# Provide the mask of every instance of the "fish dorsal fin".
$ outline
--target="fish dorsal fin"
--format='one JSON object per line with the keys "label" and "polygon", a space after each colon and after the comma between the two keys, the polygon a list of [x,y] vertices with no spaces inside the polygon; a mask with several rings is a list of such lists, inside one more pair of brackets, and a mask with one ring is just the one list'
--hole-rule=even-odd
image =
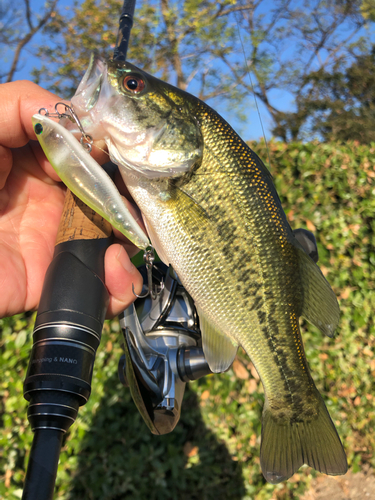
{"label": "fish dorsal fin", "polygon": [[206,359],[212,372],[217,373],[226,371],[232,364],[236,355],[238,347],[229,337],[224,334],[209,320],[200,307],[197,307],[202,335],[202,339],[203,351]]}
{"label": "fish dorsal fin", "polygon": [[334,333],[339,321],[340,311],[337,299],[332,289],[319,268],[309,256],[300,248],[296,247],[299,257],[300,273],[302,277],[302,282],[303,298],[302,309],[300,315],[313,324],[329,337],[333,337]]}

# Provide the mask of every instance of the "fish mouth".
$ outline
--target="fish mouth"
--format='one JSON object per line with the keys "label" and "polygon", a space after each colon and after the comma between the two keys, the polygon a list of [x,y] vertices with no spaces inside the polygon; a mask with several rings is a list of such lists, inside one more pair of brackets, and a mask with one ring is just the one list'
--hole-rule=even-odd
{"label": "fish mouth", "polygon": [[[107,65],[105,60],[95,52],[90,57],[89,65],[71,100],[72,107],[78,118],[85,133],[93,138],[93,140],[100,140],[105,139],[105,133],[100,118],[100,114],[103,110],[104,102],[101,107],[97,104],[102,93],[103,85],[107,78]],[[75,135],[81,133],[77,125],[68,120],[63,125]]]}
{"label": "fish mouth", "polygon": [[103,79],[107,73],[107,65],[105,60],[96,53],[95,52],[91,54],[88,68],[81,81],[77,89],[74,97],[80,107],[88,112],[95,106],[98,100],[101,89]]}
{"label": "fish mouth", "polygon": [[[88,68],[81,81],[71,101],[72,107],[78,118],[84,131],[96,141],[105,139],[112,161],[143,173],[150,172],[143,166],[149,162],[153,146],[158,139],[163,135],[166,129],[166,121],[162,120],[150,128],[143,130],[137,126],[131,100],[126,100],[110,82],[111,76],[108,67],[107,61],[98,54],[94,52],[91,56]],[[65,119],[64,126],[78,138],[81,133],[77,125]],[[112,117],[113,111],[122,108],[121,116]]]}

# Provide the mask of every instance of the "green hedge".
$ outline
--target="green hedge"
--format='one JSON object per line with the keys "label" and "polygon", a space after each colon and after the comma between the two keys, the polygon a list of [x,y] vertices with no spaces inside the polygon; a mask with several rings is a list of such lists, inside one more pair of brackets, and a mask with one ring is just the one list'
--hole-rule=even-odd
{"label": "green hedge", "polygon": [[[150,434],[131,401],[128,391],[117,380],[117,363],[121,353],[121,335],[118,320],[106,323],[96,361],[91,400],[81,411],[63,446],[57,481],[56,498],[68,500],[161,499],[201,500],[297,498],[316,474],[306,467],[286,483],[274,486],[264,483],[259,464],[260,423],[263,392],[251,364],[242,352],[230,372],[208,377],[189,385],[185,396],[180,423],[171,435],[156,437]],[[312,326],[303,324],[303,336],[313,377],[326,402],[347,451],[350,466],[354,472],[369,464],[374,467],[374,396],[372,384],[375,373],[374,337],[375,285],[375,146],[300,143],[285,145],[273,141],[270,145],[271,169],[282,202],[293,228],[301,227],[316,230],[321,267],[339,298],[342,315],[336,339],[325,338]],[[0,498],[19,499],[32,436],[26,417],[27,406],[21,393],[28,360],[34,315],[21,315],[1,320],[1,411],[2,425],[0,437],[0,475],[4,474],[0,486]],[[252,146],[261,158],[267,158],[264,142]]]}

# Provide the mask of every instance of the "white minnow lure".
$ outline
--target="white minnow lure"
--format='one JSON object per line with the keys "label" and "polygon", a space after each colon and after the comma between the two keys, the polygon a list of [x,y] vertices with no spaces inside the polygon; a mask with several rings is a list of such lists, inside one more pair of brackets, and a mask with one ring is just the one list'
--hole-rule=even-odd
{"label": "white minnow lure", "polygon": [[149,239],[137,223],[125,205],[123,200],[114,183],[105,171],[90,155],[73,135],[60,124],[41,114],[35,114],[32,118],[33,127],[42,148],[52,166],[66,186],[80,199],[117,229],[138,247],[144,249],[150,245]]}

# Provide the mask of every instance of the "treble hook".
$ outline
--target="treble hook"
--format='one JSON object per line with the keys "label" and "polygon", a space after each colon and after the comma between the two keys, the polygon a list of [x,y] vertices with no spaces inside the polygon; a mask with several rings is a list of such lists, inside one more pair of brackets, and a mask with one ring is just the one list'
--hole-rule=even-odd
{"label": "treble hook", "polygon": [[[42,111],[44,111],[44,115],[48,117],[57,118],[62,119],[60,118],[65,118],[69,119],[72,123],[76,123],[81,133],[81,137],[80,142],[83,147],[90,153],[92,149],[93,138],[85,132],[81,123],[72,106],[67,105],[67,104],[62,102],[58,102],[55,106],[55,113],[50,113],[47,108],[42,108],[39,110],[39,114],[43,114]],[[64,113],[59,112],[58,107],[60,105],[64,106],[66,112]]]}
{"label": "treble hook", "polygon": [[161,293],[164,288],[164,284],[163,280],[160,284],[160,289],[158,293],[157,288],[153,286],[152,274],[152,270],[155,257],[154,249],[151,245],[149,250],[145,249],[144,251],[143,258],[146,266],[147,276],[147,291],[144,295],[139,295],[135,293],[134,284],[132,284],[132,290],[134,295],[138,298],[146,298],[149,294],[154,301]]}

